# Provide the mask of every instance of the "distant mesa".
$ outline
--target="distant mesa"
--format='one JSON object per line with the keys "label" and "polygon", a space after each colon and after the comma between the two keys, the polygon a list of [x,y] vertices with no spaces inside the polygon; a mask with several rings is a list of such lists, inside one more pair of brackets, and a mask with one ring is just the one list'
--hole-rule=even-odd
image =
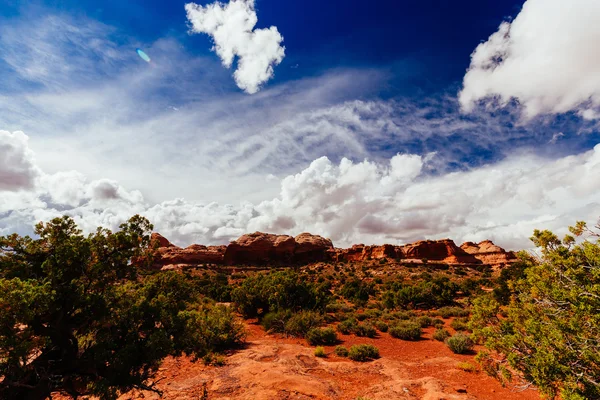
{"label": "distant mesa", "polygon": [[358,244],[346,249],[335,248],[330,239],[304,232],[296,237],[257,232],[242,236],[228,245],[214,246],[207,246],[195,244],[184,248],[177,247],[159,233],[153,233],[151,241],[157,247],[154,268],[165,270],[178,270],[203,265],[236,266],[303,265],[319,262],[363,262],[383,259],[410,262],[429,262],[466,265],[490,265],[494,267],[501,267],[516,261],[514,252],[508,252],[488,240],[478,243],[466,242],[459,247],[450,239],[420,241],[410,244],[400,246],[388,244],[382,245],[370,245]]}

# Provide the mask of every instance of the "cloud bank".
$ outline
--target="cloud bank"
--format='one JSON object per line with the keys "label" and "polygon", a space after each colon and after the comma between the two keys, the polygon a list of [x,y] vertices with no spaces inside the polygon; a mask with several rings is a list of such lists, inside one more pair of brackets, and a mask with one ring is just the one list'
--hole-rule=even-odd
{"label": "cloud bank", "polygon": [[273,67],[280,64],[285,55],[285,48],[281,44],[283,38],[276,27],[272,26],[264,29],[254,29],[258,21],[257,15],[254,7],[254,0],[232,0],[227,4],[216,2],[205,6],[189,3],[185,5],[188,20],[191,24],[191,32],[208,34],[213,38],[214,44],[213,49],[221,59],[224,66],[230,69],[237,55],[237,67],[234,73],[234,79],[239,88],[250,94],[258,93],[261,85],[273,77],[274,73]]}
{"label": "cloud bank", "polygon": [[[559,232],[579,218],[593,222],[600,214],[600,204],[596,196],[600,189],[600,144],[593,149],[577,155],[550,160],[526,154],[472,170],[433,176],[426,172],[427,165],[435,161],[436,154],[427,155],[397,154],[385,162],[364,161],[356,162],[343,158],[338,164],[325,157],[317,158],[306,168],[281,180],[279,195],[260,202],[243,202],[236,205],[193,202],[177,199],[151,204],[139,191],[126,189],[117,182],[106,179],[91,180],[74,170],[49,174],[42,171],[31,190],[7,190],[0,198],[0,231],[28,233],[36,222],[65,214],[72,215],[84,230],[92,232],[98,225],[114,229],[133,214],[139,213],[149,218],[157,230],[179,245],[227,243],[244,233],[258,230],[277,233],[297,234],[306,231],[330,237],[338,247],[356,243],[402,243],[421,239],[450,237],[458,241],[491,239],[508,248],[530,248],[528,239],[534,228],[550,228]],[[0,142],[13,144],[20,153],[15,157],[32,159],[24,133],[0,131]],[[0,163],[0,176],[7,175],[7,166]]]}
{"label": "cloud bank", "polygon": [[523,107],[523,115],[526,119],[542,114],[556,114],[576,110],[585,119],[597,119],[600,105],[600,26],[600,3],[596,0],[527,0],[518,16],[511,22],[503,22],[498,30],[476,48],[471,57],[471,64],[464,78],[463,87],[459,97],[464,111],[471,111],[478,101],[483,100],[490,104],[505,105],[515,98]]}

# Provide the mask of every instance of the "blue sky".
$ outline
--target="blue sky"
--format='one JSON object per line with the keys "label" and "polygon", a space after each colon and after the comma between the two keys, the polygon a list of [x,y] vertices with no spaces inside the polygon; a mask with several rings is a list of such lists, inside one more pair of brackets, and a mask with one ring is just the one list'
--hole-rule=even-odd
{"label": "blue sky", "polygon": [[[161,231],[180,243],[224,243],[251,229],[295,234],[305,230],[328,236],[341,245],[356,242],[399,242],[450,235],[458,241],[492,239],[510,247],[526,246],[533,226],[560,229],[577,219],[597,218],[596,187],[569,178],[568,168],[581,169],[580,180],[595,171],[600,91],[593,19],[598,11],[591,0],[577,0],[565,10],[557,0],[543,9],[542,0],[485,2],[479,1],[316,1],[237,0],[239,16],[259,18],[253,31],[242,31],[235,23],[222,22],[227,34],[218,39],[205,22],[234,3],[199,2],[196,14],[186,15],[186,1],[115,1],[4,2],[0,6],[0,131],[4,131],[5,154],[13,154],[23,164],[3,172],[0,162],[0,189],[8,192],[0,204],[0,231],[29,232],[32,222],[67,212],[86,226],[114,226],[128,214],[139,212],[149,216]],[[469,194],[474,179],[482,174],[485,192]],[[222,65],[222,56],[231,48],[237,56],[229,69]],[[565,182],[544,182],[545,170],[555,171]],[[137,56],[135,48],[143,48],[153,60],[148,65]],[[258,33],[264,33],[263,42],[251,42]],[[213,51],[214,42],[223,49],[223,54]],[[456,179],[456,189],[445,186]],[[427,205],[422,192],[434,203]],[[498,200],[505,208],[492,206]]]}

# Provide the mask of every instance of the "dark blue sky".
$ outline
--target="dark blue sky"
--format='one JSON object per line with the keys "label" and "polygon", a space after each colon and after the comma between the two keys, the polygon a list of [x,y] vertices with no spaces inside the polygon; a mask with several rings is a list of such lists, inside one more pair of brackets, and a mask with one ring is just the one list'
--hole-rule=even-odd
{"label": "dark blue sky", "polygon": [[[257,0],[256,7],[259,17],[258,28],[276,25],[284,37],[287,56],[276,72],[274,83],[321,73],[325,70],[342,67],[377,67],[386,66],[401,76],[409,75],[412,80],[405,89],[440,90],[460,81],[469,63],[469,56],[479,42],[488,38],[503,20],[516,16],[524,1],[492,1],[406,0],[400,1],[381,0],[370,2],[354,0],[307,0],[301,1]],[[208,54],[211,45],[210,38],[204,35],[188,36],[184,7],[185,1],[145,0],[106,0],[102,1],[53,0],[36,3],[47,10],[88,17],[117,28],[121,34],[137,38],[142,43],[150,43],[164,36],[176,37],[193,54]],[[13,0],[0,6],[0,13],[6,16],[32,11],[30,2],[25,9],[23,3]],[[202,0],[199,4],[210,3]],[[289,68],[297,64],[299,68]]]}

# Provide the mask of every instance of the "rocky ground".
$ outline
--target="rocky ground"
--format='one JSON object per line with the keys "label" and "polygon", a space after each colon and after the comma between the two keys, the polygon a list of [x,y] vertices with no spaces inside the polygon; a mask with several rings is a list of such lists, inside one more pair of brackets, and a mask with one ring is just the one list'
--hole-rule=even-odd
{"label": "rocky ground", "polygon": [[[207,399],[250,399],[254,400],[297,399],[335,399],[354,400],[359,398],[375,400],[403,399],[446,400],[473,399],[540,399],[535,390],[519,391],[513,388],[504,387],[481,371],[468,372],[461,368],[461,362],[476,366],[473,355],[455,355],[444,344],[431,339],[433,328],[426,328],[421,340],[412,342],[395,339],[384,333],[373,339],[356,337],[352,335],[339,335],[344,345],[370,343],[380,348],[381,358],[374,361],[362,363],[338,357],[333,354],[333,346],[326,347],[328,356],[323,358],[314,357],[314,347],[309,347],[304,339],[294,339],[266,334],[261,327],[253,323],[248,323],[249,336],[246,347],[233,353],[227,357],[225,366],[218,367],[206,366],[201,362],[193,362],[187,358],[167,359],[161,368],[156,379],[166,399],[190,400]],[[159,399],[155,393],[135,391],[122,396],[120,400],[147,399]]]}

